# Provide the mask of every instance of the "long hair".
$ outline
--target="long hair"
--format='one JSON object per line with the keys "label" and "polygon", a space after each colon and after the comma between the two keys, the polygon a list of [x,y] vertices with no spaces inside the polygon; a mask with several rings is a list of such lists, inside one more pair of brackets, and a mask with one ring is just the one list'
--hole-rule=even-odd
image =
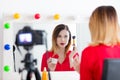
{"label": "long hair", "polygon": [[63,24],[58,24],[60,25],[57,25],[53,31],[52,36],[52,46],[51,51],[56,52],[57,48],[58,50],[57,42],[57,38],[60,32],[60,31],[65,30],[67,30],[69,33],[69,38],[67,46],[65,48],[65,53],[69,50],[71,43],[71,33],[67,25]]}
{"label": "long hair", "polygon": [[111,45],[109,46],[120,44],[120,38],[119,34],[120,36],[119,29],[120,31],[118,23],[118,18],[117,13],[114,7],[110,6],[101,6],[97,8],[93,11],[93,12],[90,18],[89,25],[89,27],[91,35],[91,41],[90,45],[100,45],[98,44]]}

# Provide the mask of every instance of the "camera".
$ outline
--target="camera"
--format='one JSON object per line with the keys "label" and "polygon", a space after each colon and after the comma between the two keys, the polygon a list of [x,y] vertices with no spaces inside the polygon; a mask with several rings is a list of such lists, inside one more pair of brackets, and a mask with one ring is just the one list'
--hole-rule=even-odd
{"label": "camera", "polygon": [[40,45],[45,43],[46,32],[43,30],[34,30],[30,28],[32,27],[28,26],[24,26],[24,28],[18,31],[17,35],[16,36],[16,41],[15,42],[17,46],[27,46]]}
{"label": "camera", "polygon": [[23,63],[26,63],[24,64],[25,68],[21,69],[19,69],[19,73],[22,72],[24,71],[22,70],[27,70],[26,80],[31,80],[31,76],[33,72],[34,73],[36,78],[36,80],[41,80],[41,77],[39,72],[37,68],[36,69],[34,65],[36,64],[37,66],[37,60],[33,58],[33,55],[28,51],[32,49],[34,45],[39,45],[46,44],[47,47],[46,32],[43,30],[34,30],[30,28],[32,27],[28,26],[24,26],[22,30],[21,28],[16,35],[16,37],[15,44],[16,44],[19,51],[21,52],[18,47],[19,46],[23,46],[26,51],[27,49],[27,54],[25,56],[24,60],[20,61]]}

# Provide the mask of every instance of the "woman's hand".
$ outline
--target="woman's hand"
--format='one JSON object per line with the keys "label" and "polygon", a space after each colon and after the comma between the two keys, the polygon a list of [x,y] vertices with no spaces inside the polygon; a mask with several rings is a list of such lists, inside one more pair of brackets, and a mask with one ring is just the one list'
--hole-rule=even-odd
{"label": "woman's hand", "polygon": [[79,56],[75,56],[75,58],[73,58],[73,67],[79,74],[80,70],[80,63]]}
{"label": "woman's hand", "polygon": [[52,58],[50,57],[47,61],[48,67],[50,71],[55,71],[56,65],[55,63],[52,63]]}
{"label": "woman's hand", "polygon": [[69,57],[70,67],[72,68],[73,67],[78,73],[79,71],[79,67],[80,63],[79,59],[79,55],[75,55],[77,54],[77,48],[75,46],[73,50],[70,54]]}

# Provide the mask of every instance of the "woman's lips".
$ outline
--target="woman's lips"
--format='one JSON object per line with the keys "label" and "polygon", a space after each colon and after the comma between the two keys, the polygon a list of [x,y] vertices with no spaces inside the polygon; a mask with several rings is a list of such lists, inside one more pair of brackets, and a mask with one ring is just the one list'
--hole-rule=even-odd
{"label": "woman's lips", "polygon": [[61,45],[65,45],[65,43],[60,43]]}

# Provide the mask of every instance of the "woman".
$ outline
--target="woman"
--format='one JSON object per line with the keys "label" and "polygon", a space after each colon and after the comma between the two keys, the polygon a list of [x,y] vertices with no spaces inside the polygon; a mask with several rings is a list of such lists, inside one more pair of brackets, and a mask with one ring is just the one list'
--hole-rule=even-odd
{"label": "woman", "polygon": [[80,71],[80,80],[102,80],[102,75],[103,63],[104,59],[109,58],[120,58],[120,42],[119,31],[118,18],[117,13],[114,7],[112,6],[99,6],[101,7],[97,7],[93,12],[90,18],[89,25],[89,27],[91,35],[91,41],[90,45],[83,50],[81,58]]}
{"label": "woman", "polygon": [[74,71],[74,69],[70,61],[71,61],[72,58],[74,58],[73,60],[78,57],[78,53],[76,53],[76,47],[75,50],[71,51],[69,50],[71,43],[71,33],[67,25],[63,24],[60,24],[56,26],[53,32],[52,37],[52,46],[51,50],[44,53],[42,58],[41,71],[45,70],[44,69],[45,66],[47,69],[47,70],[54,71]]}

